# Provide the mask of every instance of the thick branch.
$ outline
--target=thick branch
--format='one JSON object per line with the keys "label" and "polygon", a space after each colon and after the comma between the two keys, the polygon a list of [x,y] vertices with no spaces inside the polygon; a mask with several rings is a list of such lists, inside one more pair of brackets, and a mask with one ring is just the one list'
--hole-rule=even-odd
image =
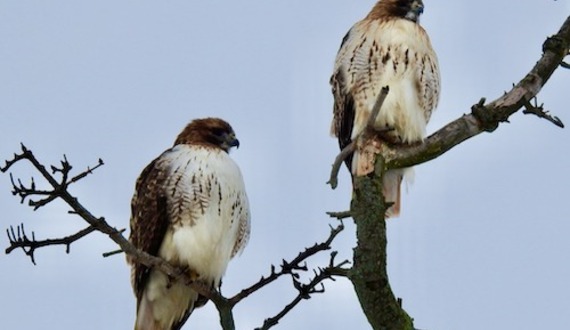
{"label": "thick branch", "polygon": [[522,108],[537,95],[556,69],[563,63],[563,59],[567,56],[570,43],[570,17],[568,17],[557,34],[547,39],[543,46],[543,54],[537,63],[526,76],[507,93],[486,105],[482,102],[473,106],[471,114],[465,115],[450,123],[429,137],[421,144],[406,146],[384,146],[383,154],[385,158],[387,168],[390,169],[407,167],[426,162],[436,158],[462,142],[485,131],[492,131],[502,122],[506,122],[510,116]]}
{"label": "thick branch", "polygon": [[388,206],[382,194],[382,177],[384,173],[384,165],[382,157],[377,158],[373,175],[355,177],[353,199],[351,203],[351,212],[357,226],[357,245],[354,251],[354,264],[349,276],[352,282],[363,310],[372,328],[376,330],[413,330],[412,320],[402,308],[396,299],[390,287],[387,273],[386,256],[387,239],[386,235],[385,212]]}
{"label": "thick branch", "polygon": [[413,322],[395,298],[389,284],[386,268],[386,246],[385,211],[388,206],[382,194],[382,177],[385,170],[413,166],[436,158],[460,143],[482,132],[495,130],[501,122],[506,122],[511,115],[524,107],[529,111],[558,125],[563,126],[561,121],[556,116],[551,116],[538,105],[530,106],[530,100],[536,96],[555,70],[560,67],[564,57],[568,54],[570,42],[570,17],[568,17],[557,35],[548,38],[544,44],[542,57],[527,75],[509,92],[492,102],[486,104],[484,99],[472,107],[472,112],[450,123],[426,139],[424,143],[407,146],[399,145],[394,147],[383,143],[381,152],[376,159],[375,170],[372,175],[353,177],[353,198],[350,212],[357,226],[357,246],[354,253],[354,264],[349,276],[354,286],[360,302],[369,322],[374,329],[413,329]]}

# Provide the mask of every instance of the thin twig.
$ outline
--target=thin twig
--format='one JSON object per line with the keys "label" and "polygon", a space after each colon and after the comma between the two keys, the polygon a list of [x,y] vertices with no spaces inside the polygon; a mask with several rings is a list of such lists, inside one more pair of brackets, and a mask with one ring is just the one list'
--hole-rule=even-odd
{"label": "thin twig", "polygon": [[[174,278],[178,278],[186,282],[198,293],[208,298],[213,299],[221,296],[219,292],[201,283],[193,281],[184,271],[173,266],[161,258],[149,254],[137,249],[122,235],[122,231],[110,226],[103,217],[96,217],[81,204],[78,199],[70,194],[67,189],[69,183],[66,179],[72,167],[67,161],[65,156],[61,168],[51,167],[53,173],[60,173],[65,180],[58,182],[40,162],[36,158],[31,151],[22,144],[22,154],[15,154],[12,160],[7,160],[5,166],[0,169],[0,171],[5,172],[15,164],[20,161],[25,160],[29,161],[40,173],[53,188],[53,194],[49,197],[56,196],[47,201],[37,201],[33,203],[42,203],[42,206],[55,199],[60,198],[72,208],[71,213],[78,215],[96,230],[105,234],[116,243],[120,246],[121,250],[128,254],[131,259],[146,266],[155,268]],[[78,175],[83,177],[92,172],[94,169],[89,169],[83,173]],[[98,165],[93,168],[97,168],[102,165],[101,159]],[[20,187],[15,186],[17,190]]]}
{"label": "thin twig", "polygon": [[351,143],[346,146],[336,157],[332,167],[329,180],[326,184],[330,184],[331,188],[334,189],[338,186],[338,173],[340,170],[343,161],[349,156],[355,152],[356,146],[356,141],[364,134],[369,131],[374,129],[374,125],[376,121],[376,119],[389,92],[389,87],[384,85],[378,95],[369,117],[366,125],[364,129],[353,139]]}
{"label": "thin twig", "polygon": [[367,122],[366,129],[359,133],[360,134],[358,135],[363,134],[364,131],[368,129],[368,130],[373,129],[375,125],[376,119],[389,92],[389,86],[384,86],[379,93]]}
{"label": "thin twig", "polygon": [[122,254],[124,251],[120,249],[118,250],[116,250],[108,252],[103,253],[102,256],[105,258],[115,255],[120,254]]}
{"label": "thin twig", "polygon": [[5,251],[6,255],[16,249],[21,248],[27,256],[29,256],[33,264],[36,265],[34,252],[35,253],[36,249],[46,246],[59,245],[66,245],[66,253],[69,253],[71,244],[95,231],[94,227],[90,226],[72,235],[61,238],[41,240],[39,241],[35,239],[35,234],[33,231],[31,239],[27,236],[24,228],[24,224],[17,226],[16,232],[12,225],[9,230],[6,230],[9,239],[10,245]]}
{"label": "thin twig", "polygon": [[356,144],[355,145],[355,141],[353,141],[345,147],[337,156],[333,164],[329,180],[326,184],[330,184],[331,188],[335,190],[338,185],[338,174],[342,165],[343,161],[349,156],[354,153]]}
{"label": "thin twig", "polygon": [[[32,152],[22,145],[22,154],[14,154],[13,160],[7,160],[5,166],[0,169],[4,172],[20,160],[27,160],[35,167],[51,186],[53,190],[39,191],[32,179],[29,189],[19,180],[12,179],[14,194],[26,199],[35,196],[48,196],[41,200],[30,200],[30,205],[37,207],[45,205],[54,200],[60,198],[71,207],[70,214],[77,215],[90,224],[88,228],[80,232],[62,239],[53,239],[42,241],[36,241],[34,233],[30,239],[26,234],[22,225],[16,228],[12,227],[7,231],[11,244],[7,250],[7,254],[17,248],[22,248],[35,265],[34,253],[37,248],[49,245],[65,244],[68,252],[71,243],[94,231],[99,231],[107,235],[120,246],[120,250],[104,253],[105,257],[124,252],[131,261],[140,263],[152,268],[160,270],[174,279],[179,279],[185,282],[194,290],[201,295],[213,301],[220,314],[225,329],[234,329],[232,310],[233,306],[251,294],[283,275],[290,275],[296,282],[299,277],[298,272],[308,270],[305,260],[319,252],[330,249],[333,240],[345,227],[341,224],[331,230],[330,234],[326,241],[308,248],[288,263],[284,260],[278,273],[273,265],[271,275],[239,293],[230,299],[223,297],[218,290],[213,289],[199,282],[194,282],[183,269],[172,266],[162,258],[156,257],[135,248],[123,235],[124,229],[119,230],[109,225],[103,217],[96,217],[81,204],[76,197],[72,196],[67,189],[70,184],[76,182],[91,173],[95,169],[103,165],[101,159],[97,165],[73,177],[69,176],[72,167],[65,156],[60,167],[50,166],[52,174],[36,159]],[[343,262],[336,267],[328,267],[327,279],[336,276],[344,276]],[[61,181],[56,180],[55,174],[61,175]],[[317,293],[316,288],[308,293]]]}
{"label": "thin twig", "polygon": [[[72,168],[65,155],[61,163],[61,169],[52,165],[51,168],[53,174],[57,173],[61,174],[61,178],[59,182],[49,173],[43,165],[39,163],[31,151],[21,144],[22,154],[14,154],[13,160],[7,160],[5,166],[0,169],[0,171],[5,172],[18,161],[27,160],[36,168],[49,183],[54,190],[37,190],[33,176],[28,189],[19,178],[16,183],[11,172],[10,179],[13,187],[12,194],[20,197],[21,204],[28,198],[28,205],[32,207],[36,210],[48,204],[61,196],[62,192],[66,190],[69,185],[85,177],[96,169],[103,165],[103,161],[99,158],[99,163],[92,169],[88,167],[87,170],[79,174],[70,180],[68,180],[68,176]],[[32,199],[33,196],[47,196],[36,200]]]}
{"label": "thin twig", "polygon": [[331,217],[331,218],[335,218],[339,220],[341,220],[352,217],[352,215],[350,211],[344,211],[342,212],[327,212],[325,213]]}
{"label": "thin twig", "polygon": [[98,164],[92,168],[89,168],[89,167],[83,172],[75,176],[68,181],[68,185],[76,182],[82,179],[88,175],[91,174],[93,174],[93,170],[94,171],[105,164],[104,163],[102,159],[100,158],[99,157]]}
{"label": "thin twig", "polygon": [[477,104],[474,111],[451,122],[427,138],[421,144],[395,146],[385,145],[382,151],[387,169],[395,169],[413,166],[429,161],[440,156],[461,143],[483,132],[497,127],[499,123],[507,121],[510,116],[524,107],[526,100],[534,98],[548,81],[567,53],[566,45],[570,44],[570,17],[568,17],[556,35],[548,38],[544,43],[542,56],[524,78],[519,81],[511,90],[495,100],[481,107]]}
{"label": "thin twig", "polygon": [[338,252],[332,251],[329,266],[324,268],[320,268],[315,272],[315,276],[306,284],[301,283],[294,277],[292,278],[293,286],[297,289],[298,293],[297,296],[278,313],[274,316],[266,319],[261,327],[255,329],[258,330],[266,330],[278,324],[278,322],[298,304],[303,300],[310,299],[312,294],[325,293],[325,288],[323,282],[326,280],[330,280],[335,281],[335,276],[347,276],[348,270],[342,267],[349,263],[347,259],[337,264],[335,264],[334,260]]}
{"label": "thin twig", "polygon": [[525,110],[523,110],[523,114],[532,114],[540,118],[545,119],[548,121],[561,128],[565,127],[563,123],[557,116],[553,116],[549,114],[549,112],[544,109],[544,105],[543,103],[539,105],[536,97],[532,100],[534,100],[534,105],[529,101],[525,101]]}
{"label": "thin twig", "polygon": [[294,277],[298,277],[297,271],[306,271],[307,269],[306,264],[302,264],[310,257],[322,251],[329,250],[333,241],[344,228],[344,224],[340,223],[337,227],[331,227],[329,237],[323,242],[317,243],[301,252],[294,258],[290,261],[283,260],[278,272],[273,264],[271,267],[270,274],[266,277],[262,276],[260,280],[251,286],[240,291],[239,293],[228,299],[231,305],[235,305],[245,298],[284,275],[291,275]]}

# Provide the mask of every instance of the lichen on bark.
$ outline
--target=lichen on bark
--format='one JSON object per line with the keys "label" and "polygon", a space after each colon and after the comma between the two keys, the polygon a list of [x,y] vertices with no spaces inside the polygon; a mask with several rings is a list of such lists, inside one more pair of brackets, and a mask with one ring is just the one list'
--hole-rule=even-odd
{"label": "lichen on bark", "polygon": [[372,328],[376,330],[413,330],[413,325],[412,319],[402,308],[392,292],[388,278],[386,260],[386,249],[387,245],[386,226],[384,214],[386,209],[389,205],[385,202],[382,192],[382,176],[385,170],[385,164],[382,157],[377,157],[374,172],[367,176],[354,177],[354,189],[353,198],[351,204],[351,213],[357,226],[357,245],[354,250],[353,265],[349,277],[355,289],[362,308]]}

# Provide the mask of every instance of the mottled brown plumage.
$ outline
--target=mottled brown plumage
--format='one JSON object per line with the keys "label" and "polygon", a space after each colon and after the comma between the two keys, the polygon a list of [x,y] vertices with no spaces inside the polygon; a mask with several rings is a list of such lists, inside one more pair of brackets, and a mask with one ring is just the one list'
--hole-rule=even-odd
{"label": "mottled brown plumage", "polygon": [[[137,180],[135,188],[135,193],[131,202],[131,233],[129,239],[134,246],[152,255],[157,255],[168,225],[166,201],[166,195],[156,193],[160,191],[167,177],[167,172],[161,164],[156,164],[161,161],[158,157],[150,163],[142,172]],[[145,265],[133,263],[133,277],[132,282],[137,300],[140,300],[150,269]],[[151,215],[152,219],[146,220],[144,231],[137,228],[143,223],[138,223],[138,219],[142,219]]]}
{"label": "mottled brown plumage", "polygon": [[[439,100],[440,80],[437,58],[426,32],[419,24],[419,18],[423,10],[423,2],[419,0],[382,0],[377,2],[368,15],[352,27],[344,38],[337,56],[331,82],[334,99],[333,118],[331,129],[332,134],[338,138],[340,149],[346,147],[364,128],[381,88],[389,85],[390,91],[375,122],[375,127],[380,130],[393,129],[384,135],[384,142],[389,143],[418,143],[425,137],[426,125]],[[358,146],[352,158],[347,159],[346,163],[352,174],[357,176],[369,174],[373,169],[374,153],[378,152],[378,141]],[[411,169],[388,171],[385,175],[383,186],[386,199],[395,203],[387,212],[387,216],[397,216],[400,209],[400,184],[405,173],[410,174]]]}
{"label": "mottled brown plumage", "polygon": [[[132,212],[130,241],[138,248],[152,255],[160,256],[172,264],[187,269],[190,276],[214,287],[218,286],[230,259],[243,249],[249,236],[249,207],[240,171],[228,154],[230,148],[240,145],[232,128],[226,121],[215,118],[193,120],[178,136],[173,146],[150,163],[142,172],[137,181],[131,205]],[[207,300],[193,291],[183,282],[171,279],[162,273],[128,259],[132,267],[132,282],[137,301],[137,313],[136,330],[172,330],[180,328],[194,309],[205,304]]]}

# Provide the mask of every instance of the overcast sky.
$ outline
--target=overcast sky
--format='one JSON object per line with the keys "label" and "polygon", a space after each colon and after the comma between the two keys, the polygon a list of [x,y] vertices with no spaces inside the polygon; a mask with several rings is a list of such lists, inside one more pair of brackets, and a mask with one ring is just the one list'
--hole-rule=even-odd
{"label": "overcast sky", "polygon": [[[64,153],[78,172],[102,159],[106,165],[70,189],[86,207],[118,228],[128,228],[130,200],[136,178],[144,166],[172,144],[177,134],[193,117],[218,116],[231,122],[242,144],[232,155],[243,171],[252,210],[252,237],[242,256],[231,262],[222,290],[230,296],[269,272],[270,265],[295,256],[301,249],[327,237],[330,222],[324,212],[348,210],[351,194],[349,176],[343,167],[339,188],[333,192],[325,185],[331,164],[338,151],[336,141],[328,135],[333,101],[328,83],[337,49],[346,31],[372,8],[373,0],[199,1],[79,1],[1,0],[0,7],[0,159],[10,158],[23,141],[44,164],[57,164]],[[389,274],[394,291],[420,330],[557,329],[567,326],[570,309],[570,158],[569,153],[570,131],[530,116],[518,114],[492,134],[486,133],[464,143],[438,159],[417,167],[415,183],[403,197],[402,217],[388,222]],[[492,0],[470,1],[426,0],[422,21],[438,54],[442,73],[442,100],[427,129],[432,132],[466,112],[482,97],[494,100],[526,74],[540,57],[544,38],[556,32],[570,12],[569,0]],[[70,255],[61,247],[44,248],[36,253],[37,267],[19,251],[0,256],[0,318],[3,329],[132,329],[136,305],[123,255],[104,259],[100,254],[117,248],[108,238],[96,233],[72,246]],[[278,329],[370,329],[348,280],[326,283],[327,292],[302,303],[279,323]],[[0,175],[0,230],[22,222],[40,238],[66,236],[85,226],[79,218],[67,214],[68,208],[59,201],[34,213],[11,195],[8,175]],[[235,315],[237,329],[252,329],[282,309],[296,294],[287,278],[238,305]],[[570,71],[558,70],[539,96],[549,110],[570,125],[568,102]],[[194,313],[184,329],[218,329],[217,315],[212,303]],[[351,258],[355,240],[351,220],[334,245],[342,258]],[[27,181],[34,173],[29,166],[17,165],[13,174]],[[308,266],[325,265],[328,254],[314,259]],[[0,247],[8,247],[8,239],[0,235]]]}

